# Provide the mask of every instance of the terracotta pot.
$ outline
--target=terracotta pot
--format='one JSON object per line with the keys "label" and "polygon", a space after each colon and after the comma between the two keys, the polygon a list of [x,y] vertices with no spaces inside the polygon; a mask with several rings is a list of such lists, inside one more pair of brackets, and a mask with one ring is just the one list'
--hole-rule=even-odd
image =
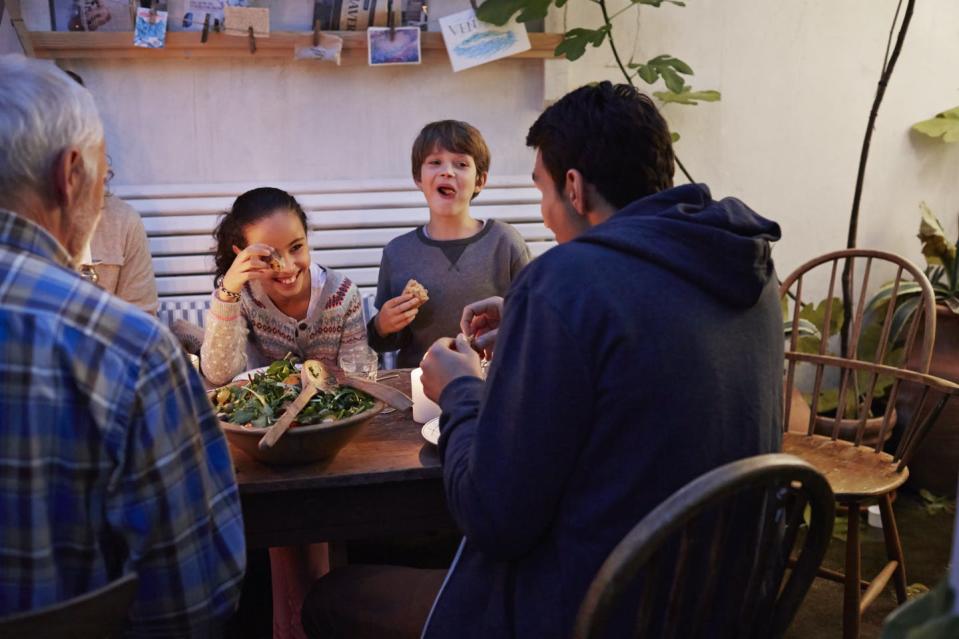
{"label": "terracotta pot", "polygon": [[[789,432],[805,434],[808,427],[810,412],[809,406],[798,389],[794,388],[792,393],[789,423],[788,428]],[[883,417],[867,418],[862,444],[866,446],[873,446],[877,440],[882,424]],[[839,438],[854,442],[858,420],[848,418],[841,420]],[[831,436],[834,419],[827,416],[816,416],[814,431],[818,435]],[[891,416],[892,422],[885,435],[885,440],[888,441],[892,435],[897,422],[897,412],[893,410]]]}
{"label": "terracotta pot", "polygon": [[[873,447],[878,440],[884,416],[880,416],[867,419],[866,422],[861,445]],[[859,420],[845,418],[840,421],[839,439],[854,441]],[[816,417],[814,429],[816,434],[827,436],[832,436],[835,418],[820,415]],[[894,408],[890,416],[891,423],[885,434],[884,441],[888,441],[892,437],[897,421],[897,414]]]}
{"label": "terracotta pot", "polygon": [[[951,400],[921,443],[909,465],[910,478],[909,485],[918,488],[926,488],[938,494],[955,496],[959,471],[959,401]],[[929,373],[959,384],[959,317],[943,306],[937,306],[936,337]],[[919,391],[915,386],[904,384],[901,388],[897,404],[901,424],[907,424],[911,421],[915,403],[918,399]],[[913,354],[908,363],[911,368],[917,368],[918,355]]]}

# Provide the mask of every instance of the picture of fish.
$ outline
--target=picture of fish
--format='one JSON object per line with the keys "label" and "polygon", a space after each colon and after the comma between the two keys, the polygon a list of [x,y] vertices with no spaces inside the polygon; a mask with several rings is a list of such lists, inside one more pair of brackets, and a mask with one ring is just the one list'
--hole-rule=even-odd
{"label": "picture of fish", "polygon": [[508,50],[516,44],[517,40],[515,34],[509,31],[488,31],[474,34],[454,47],[456,54],[466,58],[489,58],[502,51]]}

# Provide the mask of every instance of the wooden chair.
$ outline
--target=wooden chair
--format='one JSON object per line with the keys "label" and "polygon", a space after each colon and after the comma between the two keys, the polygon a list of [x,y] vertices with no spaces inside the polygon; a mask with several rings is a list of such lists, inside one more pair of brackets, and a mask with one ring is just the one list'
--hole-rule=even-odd
{"label": "wooden chair", "polygon": [[[589,587],[575,622],[574,639],[621,636],[607,631],[632,624],[634,637],[736,637],[774,638],[783,636],[814,577],[827,547],[833,526],[835,502],[827,480],[810,465],[790,455],[772,454],[744,459],[719,467],[689,483],[644,517],[611,552]],[[798,560],[786,583],[782,584],[786,563],[797,538],[801,538]],[[810,512],[809,526],[804,535],[798,536],[807,504]]]}
{"label": "wooden chair", "polygon": [[57,604],[36,610],[19,613],[0,619],[0,637],[13,639],[33,637],[47,639],[103,639],[120,635],[127,613],[136,593],[138,582],[137,573],[130,573],[96,590]]}
{"label": "wooden chair", "polygon": [[[949,398],[958,394],[959,386],[925,374],[928,370],[935,336],[935,301],[931,286],[922,272],[908,261],[890,254],[868,250],[842,250],[822,256],[802,265],[782,283],[780,291],[789,313],[786,353],[783,451],[808,461],[826,476],[838,502],[847,508],[848,526],[844,573],[821,568],[818,575],[844,584],[843,635],[846,639],[859,637],[860,616],[892,578],[899,603],[906,600],[906,578],[902,550],[891,503],[892,493],[908,479],[907,463]],[[802,344],[800,307],[812,300],[803,294],[818,285],[827,288],[827,300],[841,295],[840,269],[849,271],[847,339],[831,330],[833,305],[826,305],[819,347],[811,352]],[[889,562],[871,582],[860,579],[860,511],[871,502],[879,505]],[[894,426],[896,400],[908,395],[912,403],[909,423],[900,425],[898,442],[892,455],[882,450]],[[883,286],[887,302],[878,306],[868,301],[871,275],[884,267],[893,269],[892,283]],[[789,432],[790,424],[795,424],[796,397],[802,381],[809,390],[804,432]],[[828,434],[816,434],[823,393],[830,386],[836,393],[836,411],[825,421]],[[868,445],[863,442],[868,420],[878,422],[878,431]],[[899,358],[889,361],[899,345],[903,345]]]}

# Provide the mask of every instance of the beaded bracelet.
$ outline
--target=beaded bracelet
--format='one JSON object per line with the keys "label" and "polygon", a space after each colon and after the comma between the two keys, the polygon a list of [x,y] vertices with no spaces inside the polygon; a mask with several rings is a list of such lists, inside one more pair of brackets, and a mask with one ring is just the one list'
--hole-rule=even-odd
{"label": "beaded bracelet", "polygon": [[239,302],[241,298],[241,293],[237,292],[230,291],[221,284],[217,291],[227,298],[232,302]]}

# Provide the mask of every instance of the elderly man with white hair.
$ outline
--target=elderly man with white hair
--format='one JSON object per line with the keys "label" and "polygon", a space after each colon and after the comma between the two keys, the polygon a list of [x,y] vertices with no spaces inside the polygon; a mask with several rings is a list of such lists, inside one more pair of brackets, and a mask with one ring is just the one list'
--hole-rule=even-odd
{"label": "elderly man with white hair", "polygon": [[227,446],[195,370],[186,361],[175,338],[153,318],[80,278],[74,268],[89,241],[102,208],[106,163],[102,125],[90,94],[52,64],[0,55],[0,497],[0,616],[54,604],[94,590],[130,571],[139,573],[139,588],[125,627],[128,636],[215,637],[236,606],[245,565],[245,549],[239,498]]}

